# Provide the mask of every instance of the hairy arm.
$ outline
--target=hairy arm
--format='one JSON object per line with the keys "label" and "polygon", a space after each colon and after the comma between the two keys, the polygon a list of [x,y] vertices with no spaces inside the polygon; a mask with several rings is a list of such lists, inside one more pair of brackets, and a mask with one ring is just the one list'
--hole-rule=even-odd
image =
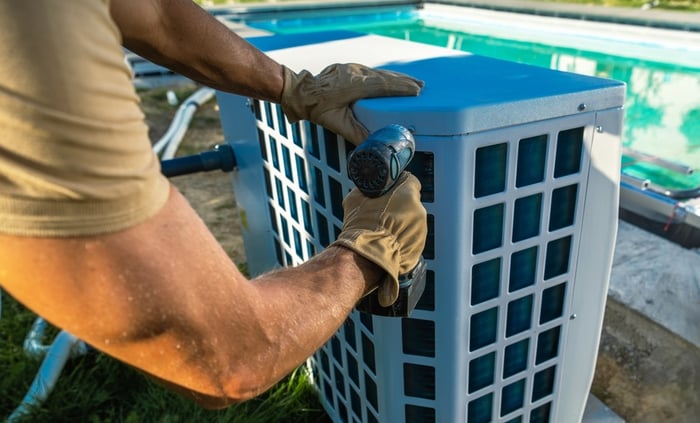
{"label": "hairy arm", "polygon": [[370,262],[341,247],[330,247],[299,267],[279,270],[248,281],[237,269],[184,198],[173,188],[168,203],[155,217],[125,231],[101,236],[68,238],[37,238],[0,235],[0,283],[9,293],[57,326],[65,328],[91,345],[157,378],[173,389],[208,407],[216,408],[253,397],[267,389],[301,363],[335,333],[362,294],[377,283],[383,271]]}
{"label": "hairy arm", "polygon": [[137,54],[210,87],[279,103],[283,84],[283,71],[280,65],[248,43],[190,0],[112,0],[110,12],[121,32],[124,46]]}

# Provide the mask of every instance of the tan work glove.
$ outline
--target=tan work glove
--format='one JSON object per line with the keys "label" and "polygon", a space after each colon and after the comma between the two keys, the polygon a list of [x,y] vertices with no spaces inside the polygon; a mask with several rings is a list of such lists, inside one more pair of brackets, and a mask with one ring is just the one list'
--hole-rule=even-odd
{"label": "tan work glove", "polygon": [[427,230],[426,212],[420,201],[420,183],[417,178],[408,172],[403,172],[392,189],[382,196],[375,198],[366,197],[356,187],[343,200],[344,216],[343,228],[337,239],[332,245],[339,245],[349,249],[371,261],[386,271],[387,275],[379,284],[377,293],[380,306],[386,307],[394,303],[399,294],[398,276],[412,270],[418,262],[425,245]]}
{"label": "tan work glove", "polygon": [[368,130],[355,119],[351,107],[358,99],[391,96],[417,96],[423,87],[423,82],[406,75],[386,70],[377,70],[358,64],[334,64],[327,67],[316,76],[305,70],[297,74],[284,66],[284,85],[280,102],[284,113],[291,123],[304,119],[325,127],[357,146],[369,136]]}

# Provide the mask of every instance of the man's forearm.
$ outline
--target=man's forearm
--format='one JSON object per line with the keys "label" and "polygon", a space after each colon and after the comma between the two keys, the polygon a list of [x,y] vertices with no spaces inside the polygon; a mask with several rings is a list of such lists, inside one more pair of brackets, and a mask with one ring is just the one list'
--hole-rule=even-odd
{"label": "man's forearm", "polygon": [[282,66],[248,43],[190,0],[111,0],[111,14],[122,34],[125,47],[146,58],[213,88],[271,101],[279,103],[283,82]]}
{"label": "man's forearm", "polygon": [[[342,247],[329,247],[298,267],[288,267],[260,276],[252,281],[263,301],[261,305],[267,320],[261,323],[277,341],[277,347],[262,353],[258,356],[260,367],[256,369],[259,376],[268,373],[263,380],[276,381],[291,371],[312,352],[318,349],[337,331],[361,296],[376,287],[384,272],[381,268],[353,252]],[[259,340],[266,338],[260,335]]]}
{"label": "man's forearm", "polygon": [[239,292],[238,304],[245,304],[244,309],[250,310],[245,319],[236,319],[236,326],[243,325],[244,329],[229,330],[225,319],[211,323],[206,339],[221,338],[221,347],[215,355],[208,357],[199,357],[198,364],[210,361],[223,363],[214,374],[222,375],[219,380],[212,374],[212,381],[217,382],[223,388],[218,395],[207,395],[166,381],[166,385],[210,408],[220,408],[235,402],[251,398],[265,391],[295,368],[329,339],[340,327],[360,297],[377,286],[378,281],[384,276],[384,270],[346,248],[331,246],[298,267],[287,267],[261,275],[245,288],[246,294]]}
{"label": "man's forearm", "polygon": [[302,265],[265,274],[251,282],[244,278],[182,196],[173,190],[166,206],[154,217],[125,231],[93,237],[57,238],[24,237],[0,235],[0,284],[9,293],[54,324],[67,330],[97,348],[161,380],[172,388],[210,407],[219,407],[257,395],[283,377],[311,354],[338,329],[360,296],[375,286],[383,271],[372,263],[342,247],[330,247]]}

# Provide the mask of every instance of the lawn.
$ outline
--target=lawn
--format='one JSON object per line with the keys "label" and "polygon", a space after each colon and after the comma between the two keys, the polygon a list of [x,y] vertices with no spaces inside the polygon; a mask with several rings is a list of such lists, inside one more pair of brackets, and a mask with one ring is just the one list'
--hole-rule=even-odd
{"label": "lawn", "polygon": [[[263,422],[324,422],[327,418],[318,405],[317,398],[305,368],[299,368],[267,393],[253,400],[219,411],[204,410],[191,402],[165,390],[135,370],[93,350],[88,354],[69,361],[48,400],[22,421],[33,422],[199,422],[223,422],[232,423]],[[0,375],[0,419],[5,419],[17,406],[25,394],[38,368],[40,363],[25,356],[22,346],[23,340],[35,316],[8,296],[3,294],[2,318],[0,322],[0,361],[2,368]]]}

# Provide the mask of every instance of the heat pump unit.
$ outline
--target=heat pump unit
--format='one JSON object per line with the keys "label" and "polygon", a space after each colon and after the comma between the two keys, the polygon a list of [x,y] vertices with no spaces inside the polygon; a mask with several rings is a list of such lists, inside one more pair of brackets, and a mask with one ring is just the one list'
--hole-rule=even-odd
{"label": "heat pump unit", "polygon": [[[423,254],[429,268],[425,292],[410,318],[379,317],[354,311],[334,337],[308,360],[324,406],[334,422],[580,422],[592,380],[603,318],[617,224],[624,83],[508,62],[395,39],[344,32],[263,37],[252,42],[292,69],[317,72],[330,63],[355,62],[403,72],[426,81],[421,96],[359,100],[353,111],[371,132],[392,123],[405,126],[414,133],[417,152],[410,168],[422,183],[422,201],[428,213],[429,238]],[[254,275],[274,267],[299,265],[331,243],[342,228],[342,200],[352,187],[345,168],[352,145],[329,131],[308,122],[288,123],[277,105],[218,92],[225,139],[234,148],[239,168],[234,175],[234,188],[240,211],[249,266]]]}

